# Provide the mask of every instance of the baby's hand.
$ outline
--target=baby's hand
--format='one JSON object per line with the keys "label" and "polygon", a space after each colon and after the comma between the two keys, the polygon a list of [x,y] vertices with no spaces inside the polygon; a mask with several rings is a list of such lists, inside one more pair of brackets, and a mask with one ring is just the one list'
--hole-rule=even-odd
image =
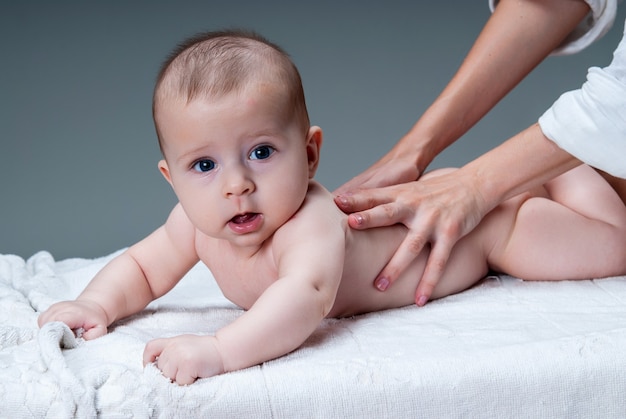
{"label": "baby's hand", "polygon": [[61,321],[74,331],[82,329],[82,337],[87,340],[93,339],[105,335],[107,332],[108,321],[106,313],[102,307],[93,301],[65,301],[54,304],[39,316],[38,323],[40,327],[49,322],[56,321]]}
{"label": "baby's hand", "polygon": [[222,358],[218,349],[215,337],[211,336],[182,335],[178,337],[158,339],[148,342],[145,348],[143,358],[144,366],[155,361],[157,368],[161,370],[164,376],[180,385],[192,384],[198,378],[205,378],[224,373]]}

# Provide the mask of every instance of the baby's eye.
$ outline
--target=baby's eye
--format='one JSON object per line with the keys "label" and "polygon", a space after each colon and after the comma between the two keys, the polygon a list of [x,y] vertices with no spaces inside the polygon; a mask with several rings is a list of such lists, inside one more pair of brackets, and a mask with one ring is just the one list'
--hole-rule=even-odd
{"label": "baby's eye", "polygon": [[204,160],[200,160],[193,165],[193,169],[198,172],[207,172],[213,170],[215,167],[215,162],[211,160],[205,159]]}
{"label": "baby's eye", "polygon": [[252,151],[249,157],[252,160],[263,160],[269,158],[274,152],[276,150],[272,147],[268,145],[264,145],[256,148]]}

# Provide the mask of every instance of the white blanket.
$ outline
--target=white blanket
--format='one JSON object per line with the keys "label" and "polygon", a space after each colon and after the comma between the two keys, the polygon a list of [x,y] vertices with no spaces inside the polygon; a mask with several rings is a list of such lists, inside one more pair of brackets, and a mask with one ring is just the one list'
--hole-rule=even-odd
{"label": "white blanket", "polygon": [[202,380],[182,388],[164,378],[154,366],[142,367],[143,345],[152,338],[187,333],[211,333],[242,313],[222,296],[206,268],[198,264],[171,293],[153,303],[143,312],[114,325],[107,336],[91,341],[78,340],[62,323],[52,323],[39,330],[36,323],[38,313],[57,300],[74,298],[109,258],[55,260],[43,251],[26,261],[16,256],[0,255],[0,417],[156,417],[163,418],[186,417],[361,417],[553,417],[626,417],[626,277],[590,281],[526,282],[508,277],[488,278],[469,291],[429,303],[423,309],[413,306],[338,320],[326,319],[301,348],[284,357],[244,370]]}

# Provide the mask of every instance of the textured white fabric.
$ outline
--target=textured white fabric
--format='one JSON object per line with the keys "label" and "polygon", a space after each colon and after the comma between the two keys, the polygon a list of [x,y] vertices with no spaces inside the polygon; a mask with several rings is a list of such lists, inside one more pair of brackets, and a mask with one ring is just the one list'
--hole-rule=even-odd
{"label": "textured white fabric", "polygon": [[187,417],[285,418],[306,417],[404,418],[427,417],[548,417],[553,418],[626,417],[626,277],[590,281],[526,282],[508,277],[487,279],[469,291],[429,303],[424,309],[413,306],[343,319],[326,319],[302,347],[288,355],[256,367],[203,380],[184,388],[171,383],[153,366],[141,367],[144,344],[152,338],[187,333],[210,333],[237,318],[242,312],[222,297],[208,270],[199,264],[169,294],[152,303],[145,311],[115,324],[108,335],[90,342],[75,338],[63,323],[51,323],[38,330],[36,316],[55,301],[74,298],[111,256],[94,260],[72,259],[56,262],[47,252],[39,252],[27,261],[15,256],[0,255],[0,417],[103,417],[164,418]]}
{"label": "textured white fabric", "polygon": [[584,162],[618,177],[626,178],[626,27],[624,27],[624,36],[614,53],[613,59],[609,66],[603,68],[593,67],[589,69],[586,81],[580,89],[564,93],[538,120],[544,134],[560,147]]}
{"label": "textured white fabric", "polygon": [[[576,53],[582,50],[600,38],[611,28],[616,16],[618,0],[584,0],[590,7],[591,11],[588,15],[569,36],[565,39],[563,43],[553,51],[552,55],[567,55]],[[500,0],[489,0],[489,6],[492,13]]]}

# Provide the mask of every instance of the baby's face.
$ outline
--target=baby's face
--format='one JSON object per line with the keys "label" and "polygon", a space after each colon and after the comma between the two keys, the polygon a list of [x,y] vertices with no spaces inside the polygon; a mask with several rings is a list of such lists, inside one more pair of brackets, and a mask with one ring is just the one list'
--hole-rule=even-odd
{"label": "baby's face", "polygon": [[241,247],[259,246],[296,212],[304,200],[315,166],[311,164],[307,150],[308,134],[294,121],[287,121],[281,115],[284,107],[270,89],[250,88],[243,92],[235,93],[216,99],[196,99],[188,103],[178,100],[162,104],[155,116],[159,125],[165,159],[159,163],[160,170],[171,184],[187,215],[198,230],[207,235],[228,240]]}

